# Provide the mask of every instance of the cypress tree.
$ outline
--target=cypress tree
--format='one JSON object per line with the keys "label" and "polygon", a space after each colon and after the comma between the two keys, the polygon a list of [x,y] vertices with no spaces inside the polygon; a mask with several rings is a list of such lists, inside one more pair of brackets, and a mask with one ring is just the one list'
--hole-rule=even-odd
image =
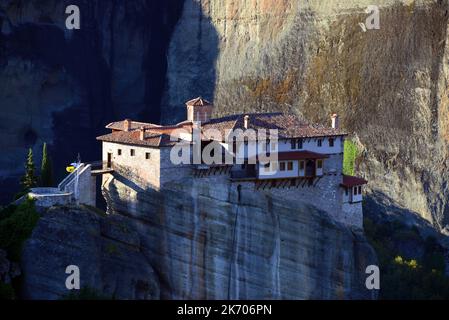
{"label": "cypress tree", "polygon": [[25,174],[22,179],[21,183],[23,187],[23,190],[26,191],[36,186],[37,184],[37,178],[35,175],[35,168],[33,158],[33,153],[31,148],[30,148],[28,153],[27,160],[25,164]]}
{"label": "cypress tree", "polygon": [[41,186],[44,187],[49,187],[53,186],[53,175],[51,159],[48,154],[47,151],[47,145],[45,142],[43,145],[42,155],[41,170]]}

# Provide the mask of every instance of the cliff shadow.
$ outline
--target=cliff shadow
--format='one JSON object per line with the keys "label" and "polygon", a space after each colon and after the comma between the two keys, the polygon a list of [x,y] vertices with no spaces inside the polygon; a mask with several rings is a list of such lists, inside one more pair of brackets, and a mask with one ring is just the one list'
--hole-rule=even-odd
{"label": "cliff shadow", "polygon": [[201,96],[208,100],[213,101],[215,95],[217,75],[216,74],[216,63],[219,52],[219,35],[209,15],[210,8],[200,2],[193,0],[185,0],[184,4],[183,13],[173,33],[169,46],[167,59],[168,65],[165,82],[165,88],[161,106],[161,119],[162,123],[174,123],[186,120],[185,102],[195,97]]}
{"label": "cliff shadow", "polygon": [[[143,121],[160,122],[160,103],[165,83],[165,74],[167,67],[167,51],[172,32],[182,12],[183,2],[178,0],[158,1],[141,0],[129,1],[95,1],[75,0],[70,3],[80,8],[81,29],[68,31],[65,26],[65,5],[57,4],[57,0],[50,0],[35,7],[35,15],[21,7],[26,5],[17,3],[17,11],[0,11],[0,26],[4,21],[8,28],[0,28],[0,77],[7,76],[8,91],[0,92],[2,122],[14,124],[17,129],[0,128],[0,136],[8,136],[8,140],[0,141],[0,147],[9,149],[0,158],[5,170],[1,173],[5,179],[0,181],[1,199],[7,202],[15,190],[10,186],[16,184],[23,169],[27,148],[32,147],[37,154],[41,150],[43,142],[47,142],[49,152],[53,157],[56,183],[64,177],[66,165],[76,159],[79,152],[83,161],[96,161],[101,157],[101,144],[94,138],[106,131],[104,127],[107,123],[127,117]],[[10,23],[18,12],[22,15],[18,23]],[[11,71],[22,83],[9,76]],[[11,107],[5,102],[10,101]]]}

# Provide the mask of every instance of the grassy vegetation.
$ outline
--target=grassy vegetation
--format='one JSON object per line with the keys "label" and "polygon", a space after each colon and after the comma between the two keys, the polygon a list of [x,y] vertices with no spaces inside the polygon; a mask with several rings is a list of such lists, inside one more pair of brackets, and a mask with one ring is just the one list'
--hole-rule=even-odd
{"label": "grassy vegetation", "polygon": [[[374,224],[369,218],[365,218],[365,234],[377,253],[379,260],[379,265],[381,272],[380,299],[449,299],[449,279],[445,274],[444,251],[434,238],[430,237],[423,239],[419,234],[417,228],[410,228],[397,221],[391,223],[379,224]],[[416,250],[417,256],[410,258],[404,258],[405,252],[404,253],[401,244],[410,243]]]}
{"label": "grassy vegetation", "polygon": [[347,175],[354,175],[355,173],[355,161],[358,155],[358,152],[357,147],[353,142],[349,140],[345,140],[344,143],[344,152],[343,169],[343,173]]}

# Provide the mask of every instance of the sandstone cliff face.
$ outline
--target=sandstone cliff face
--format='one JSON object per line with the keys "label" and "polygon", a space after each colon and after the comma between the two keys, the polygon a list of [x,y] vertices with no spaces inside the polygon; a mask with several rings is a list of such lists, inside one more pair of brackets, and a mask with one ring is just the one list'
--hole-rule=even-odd
{"label": "sandstone cliff face", "polygon": [[171,39],[168,57],[167,84],[162,107],[164,121],[173,120],[173,114],[178,114],[178,121],[184,118],[183,102],[194,94],[202,94],[215,101],[217,114],[252,111],[289,111],[303,114],[312,121],[328,122],[330,113],[336,112],[342,115],[342,126],[355,135],[363,151],[358,172],[370,179],[369,188],[384,193],[398,204],[418,213],[439,228],[444,228],[449,222],[447,161],[448,157],[448,68],[448,1],[376,1],[380,8],[380,30],[362,30],[358,23],[364,22],[368,15],[364,10],[373,1],[314,1],[266,0],[252,1],[186,0],[180,20]]}
{"label": "sandstone cliff face", "polygon": [[365,288],[366,266],[377,263],[375,254],[361,232],[355,232],[335,222],[325,213],[313,207],[274,198],[242,186],[239,194],[236,186],[213,179],[186,180],[179,183],[175,182],[160,192],[142,190],[135,184],[116,174],[106,182],[104,191],[108,199],[109,211],[114,215],[124,215],[140,235],[140,250],[146,257],[158,276],[161,298],[168,299],[338,299],[371,298],[377,296]]}

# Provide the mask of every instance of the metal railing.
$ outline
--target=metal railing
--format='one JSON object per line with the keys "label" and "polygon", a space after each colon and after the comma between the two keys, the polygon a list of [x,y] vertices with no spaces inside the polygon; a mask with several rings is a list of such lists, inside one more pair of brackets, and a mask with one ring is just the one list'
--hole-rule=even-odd
{"label": "metal railing", "polygon": [[58,189],[62,191],[65,191],[66,186],[70,183],[75,179],[77,173],[81,171],[85,166],[84,162],[83,164],[82,162],[78,167],[61,181],[58,185]]}

